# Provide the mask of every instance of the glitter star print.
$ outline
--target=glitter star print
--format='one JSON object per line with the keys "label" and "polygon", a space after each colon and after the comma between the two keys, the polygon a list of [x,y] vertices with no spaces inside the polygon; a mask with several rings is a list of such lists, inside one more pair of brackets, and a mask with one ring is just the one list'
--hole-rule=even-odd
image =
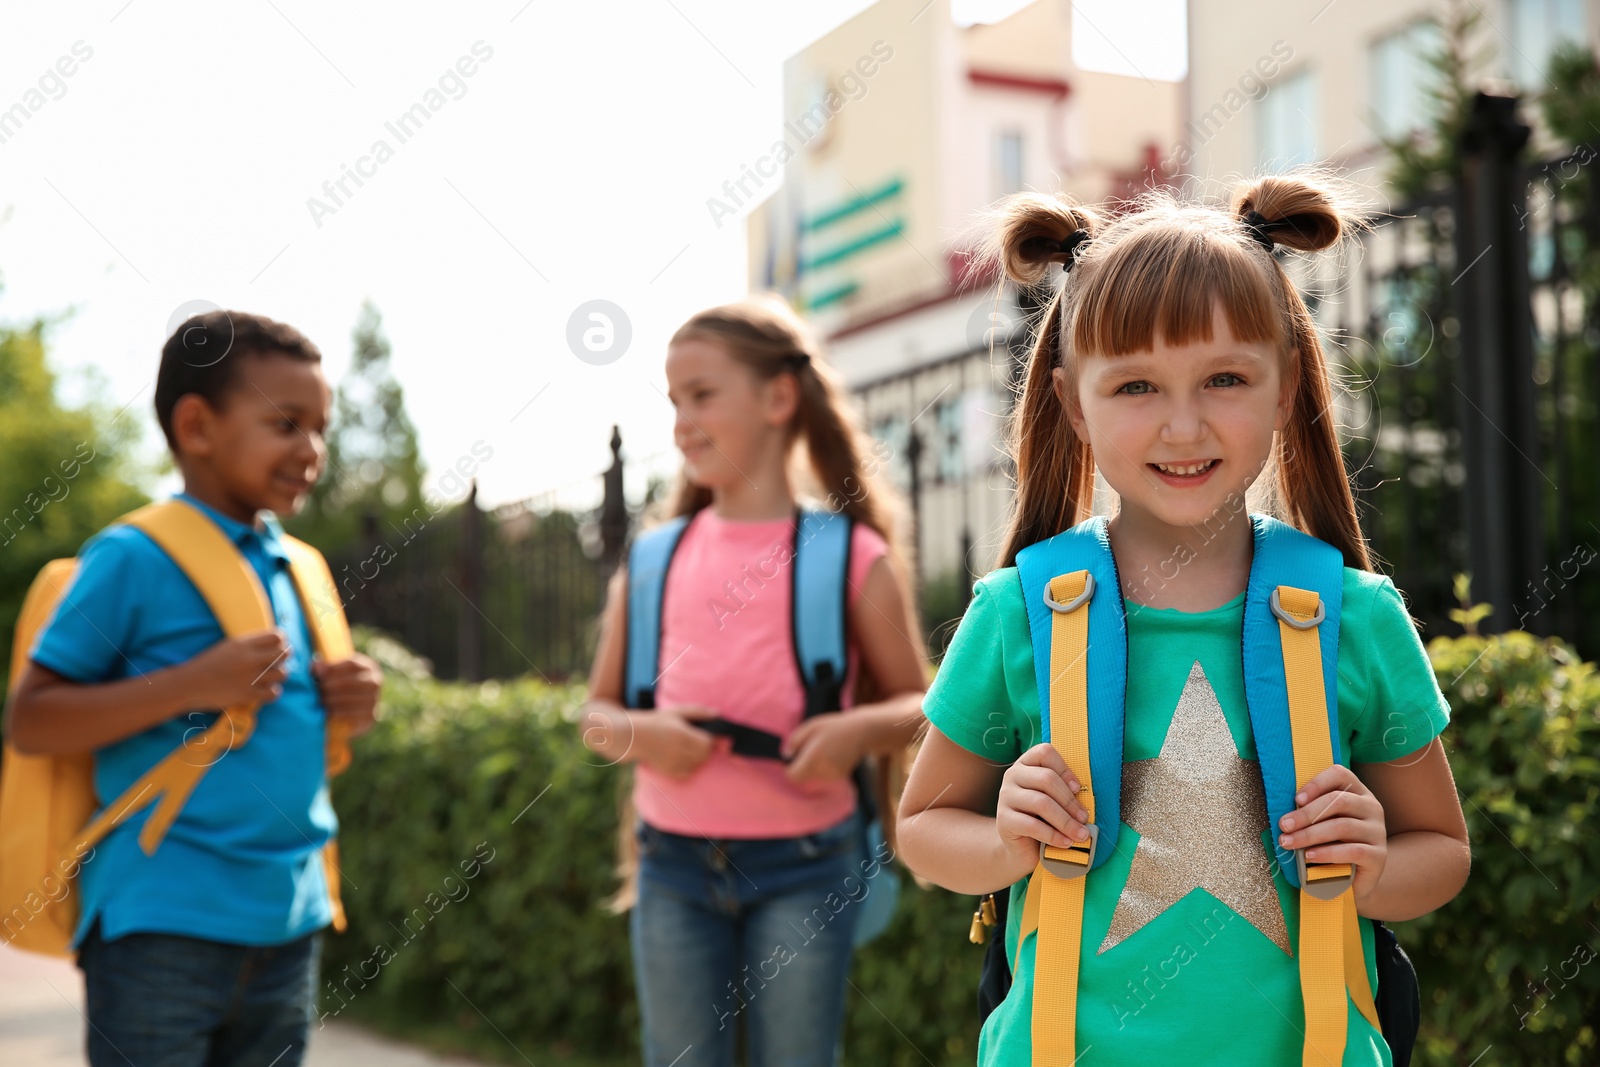
{"label": "glitter star print", "polygon": [[1194,889],[1203,889],[1249,922],[1287,954],[1292,953],[1263,837],[1268,824],[1264,791],[1257,762],[1240,758],[1218,699],[1198,660],[1194,661],[1157,758],[1124,763],[1122,785],[1123,821],[1140,835],[1127,878],[1099,953],[1103,953],[1146,925]]}

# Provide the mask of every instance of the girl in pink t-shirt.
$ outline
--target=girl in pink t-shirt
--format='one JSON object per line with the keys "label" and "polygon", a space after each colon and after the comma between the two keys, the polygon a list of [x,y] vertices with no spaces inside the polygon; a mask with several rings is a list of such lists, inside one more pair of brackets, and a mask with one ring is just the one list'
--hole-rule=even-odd
{"label": "girl in pink t-shirt", "polygon": [[[688,516],[665,581],[654,710],[622,706],[628,576],[620,571],[612,582],[582,722],[584,744],[610,761],[635,765],[617,906],[629,909],[646,1067],[732,1067],[739,1020],[746,1026],[751,1064],[836,1065],[854,929],[871,882],[861,877],[862,824],[853,772],[866,756],[878,769],[878,808],[887,824],[895,806],[887,788],[923,721],[920,704],[927,680],[920,628],[891,517],[901,503],[874,476],[879,458],[855,426],[843,391],[802,324],[781,300],[758,298],[701,312],[679,329],[669,344],[666,373],[684,468],[663,517]],[[803,716],[805,701],[791,634],[798,482],[809,476],[829,509],[852,517],[846,603],[848,659],[840,711]],[[701,727],[713,718],[782,737],[782,761],[736,754],[729,738]]]}

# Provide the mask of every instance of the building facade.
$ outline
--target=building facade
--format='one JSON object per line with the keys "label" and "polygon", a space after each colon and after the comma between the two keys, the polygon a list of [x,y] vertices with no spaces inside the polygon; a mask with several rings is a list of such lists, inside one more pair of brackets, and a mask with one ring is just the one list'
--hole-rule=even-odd
{"label": "building facade", "polygon": [[[1343,0],[1288,5],[1261,0],[1188,0],[1189,62],[1181,168],[1210,193],[1220,193],[1236,178],[1315,162],[1333,165],[1371,194],[1374,207],[1382,209],[1391,200],[1383,143],[1427,126],[1436,103],[1429,97],[1440,78],[1426,57],[1442,48],[1453,13],[1477,14],[1479,23],[1465,44],[1469,78],[1531,97],[1546,89],[1545,68],[1559,41],[1570,40],[1600,47],[1600,0]],[[1524,119],[1534,121],[1536,109],[1524,106]]]}

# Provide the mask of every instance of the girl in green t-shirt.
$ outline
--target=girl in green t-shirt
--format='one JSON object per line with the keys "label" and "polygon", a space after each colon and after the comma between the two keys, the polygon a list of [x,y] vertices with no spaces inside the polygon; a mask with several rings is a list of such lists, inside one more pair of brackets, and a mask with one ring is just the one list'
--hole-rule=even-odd
{"label": "girl in green t-shirt", "polygon": [[[1305,849],[1308,862],[1348,864],[1368,984],[1376,984],[1372,920],[1407,920],[1441,907],[1463,888],[1470,856],[1465,825],[1440,735],[1449,712],[1398,590],[1370,567],[1334,425],[1331,378],[1312,315],[1272,251],[1329,249],[1359,222],[1326,182],[1288,175],[1243,184],[1227,212],[1152,195],[1108,223],[1065,198],[1023,194],[1004,202],[990,250],[1012,282],[1038,290],[1060,263],[1065,281],[1044,312],[1011,428],[1018,494],[997,569],[981,580],[923,705],[931,724],[900,803],[899,856],[918,874],[954,892],[982,895],[1010,887],[1006,958],[1015,965],[1010,992],[984,1023],[978,1047],[981,1067],[1047,1062],[1034,1048],[1063,1012],[1072,1012],[1073,1054],[1097,1062],[1300,1063],[1307,1036],[1298,964],[1299,898],[1274,859],[1275,848]],[[1076,1003],[1033,1010],[1036,934],[1020,923],[1041,848],[1088,840],[1078,777],[1041,733],[1041,706],[1016,554],[1090,516],[1098,474],[1118,499],[1108,529],[1125,613],[1128,661],[1119,831],[1115,851],[1084,878]],[[1296,809],[1270,828],[1246,702],[1239,644],[1253,545],[1250,511],[1267,512],[1340,549],[1345,563],[1337,682],[1339,734],[1352,766],[1331,765],[1295,794]],[[1352,1003],[1342,1064],[1391,1065],[1391,1049]]]}

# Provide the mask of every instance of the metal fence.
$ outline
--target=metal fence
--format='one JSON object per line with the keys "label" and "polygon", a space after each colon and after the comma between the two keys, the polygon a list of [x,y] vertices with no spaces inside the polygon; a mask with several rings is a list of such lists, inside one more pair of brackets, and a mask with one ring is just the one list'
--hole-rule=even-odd
{"label": "metal fence", "polygon": [[1600,192],[1588,147],[1560,159],[1527,163],[1519,157],[1529,135],[1510,98],[1479,96],[1467,134],[1464,174],[1450,190],[1398,209],[1358,246],[1359,254],[1336,288],[1324,290],[1323,320],[1337,323],[1358,382],[1348,450],[1365,531],[1430,632],[1459,632],[1449,620],[1455,573],[1471,573],[1473,599],[1494,607],[1481,629],[1561,634],[1590,657],[1600,651],[1599,588],[1575,580],[1600,547],[1600,365]]}
{"label": "metal fence", "polygon": [[426,506],[400,522],[369,521],[361,544],[328,556],[352,622],[385,630],[431,661],[438,678],[473,680],[534,674],[555,681],[585,674],[592,661],[606,582],[632,526],[661,479],[664,455],[645,456],[633,466],[647,480],[626,493],[620,434],[612,428],[613,465],[605,472],[517,502],[486,509],[477,504],[476,483],[463,501],[432,514]]}

